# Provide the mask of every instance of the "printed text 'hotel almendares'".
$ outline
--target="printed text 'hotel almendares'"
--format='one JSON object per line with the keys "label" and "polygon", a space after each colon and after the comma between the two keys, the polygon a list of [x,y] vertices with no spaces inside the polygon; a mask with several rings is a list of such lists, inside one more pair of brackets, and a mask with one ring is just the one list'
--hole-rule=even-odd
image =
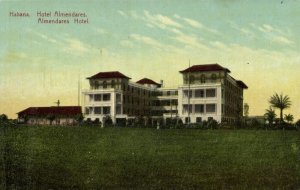
{"label": "printed text 'hotel almendares'", "polygon": [[184,70],[179,71],[183,77],[183,84],[175,88],[164,88],[162,84],[157,83],[150,79],[144,78],[136,82],[130,81],[130,78],[117,71],[109,72],[100,72],[88,78],[90,85],[90,89],[83,91],[83,110],[85,118],[93,120],[97,118],[102,121],[105,116],[109,115],[115,124],[121,120],[133,118],[140,116],[156,119],[179,118],[186,124],[190,119],[190,123],[197,123],[205,120],[214,119],[220,122],[234,122],[236,118],[241,117],[243,112],[243,90],[249,88],[241,81],[235,79],[229,75],[230,70],[217,64],[208,64],[206,65],[194,65]]}

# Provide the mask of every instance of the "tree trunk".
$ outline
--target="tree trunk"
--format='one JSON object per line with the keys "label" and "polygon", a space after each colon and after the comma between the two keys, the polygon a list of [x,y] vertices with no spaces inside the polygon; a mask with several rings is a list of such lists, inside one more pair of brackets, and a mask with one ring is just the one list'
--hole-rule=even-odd
{"label": "tree trunk", "polygon": [[283,109],[280,109],[280,123],[282,126],[284,131],[285,128],[283,124],[284,123],[283,120]]}

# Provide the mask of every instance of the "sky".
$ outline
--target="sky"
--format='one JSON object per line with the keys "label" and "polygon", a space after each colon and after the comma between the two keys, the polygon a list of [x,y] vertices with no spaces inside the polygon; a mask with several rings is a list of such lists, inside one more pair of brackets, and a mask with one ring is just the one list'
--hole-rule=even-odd
{"label": "sky", "polygon": [[[112,1],[74,0],[26,0],[0,0],[0,113],[6,114],[11,118],[17,118],[16,113],[28,107],[37,106],[54,106],[58,98],[62,106],[71,105],[77,105],[78,80],[81,85],[81,89],[88,89],[88,82],[86,78],[99,72],[110,71],[119,71],[136,81],[145,77],[158,81],[163,80],[166,87],[176,87],[182,83],[182,76],[178,71],[188,68],[189,62],[193,65],[217,63],[231,70],[231,76],[245,82],[249,88],[244,92],[244,102],[249,104],[249,116],[263,115],[269,107],[268,99],[275,93],[288,95],[292,102],[291,108],[285,110],[283,114],[293,114],[295,119],[300,119],[300,79],[299,75],[300,67],[300,22],[296,19],[300,17],[300,0],[294,0],[201,0],[190,0],[184,1],[170,0],[116,0]],[[71,17],[69,24],[50,24],[38,23],[37,12],[78,12],[85,13],[89,23],[83,24],[76,24]],[[27,12],[30,17],[16,17],[10,16],[10,12]],[[43,19],[57,19],[57,17],[51,17]]]}

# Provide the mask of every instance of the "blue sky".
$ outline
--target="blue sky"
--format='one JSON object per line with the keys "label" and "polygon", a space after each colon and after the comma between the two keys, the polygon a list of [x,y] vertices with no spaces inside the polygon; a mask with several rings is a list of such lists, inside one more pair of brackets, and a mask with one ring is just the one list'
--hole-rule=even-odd
{"label": "blue sky", "polygon": [[[261,115],[268,107],[268,99],[275,92],[290,95],[293,105],[286,113],[294,114],[295,118],[300,118],[299,101],[299,78],[298,74],[300,67],[299,41],[300,25],[297,19],[300,15],[300,1],[291,0],[275,1],[238,1],[234,0],[212,1],[91,1],[84,0],[80,1],[37,0],[33,1],[10,1],[0,0],[0,7],[0,80],[1,104],[0,113],[5,113],[12,117],[16,117],[15,113],[30,106],[51,106],[55,100],[60,99],[63,105],[73,105],[77,103],[77,82],[79,77],[83,88],[88,88],[88,83],[85,78],[98,72],[103,71],[118,70],[131,77],[135,81],[145,77],[151,78],[156,81],[163,79],[166,86],[174,87],[182,83],[181,77],[178,71],[187,67],[190,59],[191,65],[198,64],[217,63],[230,69],[233,77],[243,80],[249,87],[245,94],[245,100],[250,106],[250,115]],[[90,24],[80,25],[73,24],[65,25],[37,24],[36,11],[86,12]],[[8,17],[11,11],[26,12],[30,14],[29,18]]]}

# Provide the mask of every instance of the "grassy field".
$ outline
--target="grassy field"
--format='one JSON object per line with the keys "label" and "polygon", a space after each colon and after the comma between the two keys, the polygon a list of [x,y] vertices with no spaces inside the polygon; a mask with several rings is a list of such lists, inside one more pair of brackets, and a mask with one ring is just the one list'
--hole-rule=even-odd
{"label": "grassy field", "polygon": [[25,126],[16,128],[6,128],[0,127],[0,164],[1,189],[66,189],[213,189],[300,189],[300,133],[293,131],[236,130],[206,130],[184,129],[167,129],[163,130],[132,128],[108,128],[102,129],[95,127],[50,127]]}

